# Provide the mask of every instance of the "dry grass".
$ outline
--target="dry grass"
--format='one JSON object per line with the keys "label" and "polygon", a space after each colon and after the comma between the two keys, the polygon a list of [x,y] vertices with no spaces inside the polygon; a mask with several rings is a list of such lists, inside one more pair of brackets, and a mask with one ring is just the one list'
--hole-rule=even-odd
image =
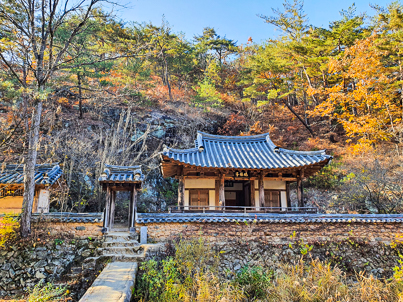
{"label": "dry grass", "polygon": [[356,281],[348,280],[343,272],[338,268],[331,268],[329,264],[322,263],[318,260],[313,260],[308,264],[301,260],[295,265],[281,265],[271,286],[267,291],[267,299],[264,301],[277,302],[317,302],[321,301],[330,302],[403,302],[403,285],[393,280],[383,281],[377,279],[371,275],[367,277],[362,273],[357,274]]}
{"label": "dry grass", "polygon": [[203,239],[190,241],[180,241],[175,247],[174,255],[161,262],[150,260],[142,265],[143,274],[136,285],[137,295],[136,301],[156,301],[161,302],[178,301],[189,302],[193,301],[214,302],[238,301],[243,302],[261,301],[268,302],[403,302],[403,283],[397,278],[386,280],[380,280],[371,275],[366,275],[362,272],[357,274],[354,279],[348,278],[342,270],[318,259],[306,262],[302,257],[296,264],[288,264],[280,263],[275,273],[265,268],[253,267],[247,267],[238,272],[234,272],[234,278],[230,281],[219,274],[219,255],[212,250]]}

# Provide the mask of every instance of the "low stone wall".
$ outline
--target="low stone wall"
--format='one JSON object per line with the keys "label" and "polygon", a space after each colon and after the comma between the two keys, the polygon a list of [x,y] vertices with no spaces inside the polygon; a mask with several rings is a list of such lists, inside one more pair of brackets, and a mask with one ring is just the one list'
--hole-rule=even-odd
{"label": "low stone wall", "polygon": [[380,277],[390,277],[393,273],[393,267],[398,265],[399,253],[403,253],[403,246],[401,240],[395,236],[401,234],[403,225],[400,220],[395,219],[388,221],[380,219],[363,220],[349,219],[345,221],[309,222],[299,220],[294,222],[287,221],[269,222],[255,219],[250,221],[220,222],[156,222],[138,223],[136,227],[147,226],[148,239],[152,242],[169,242],[181,239],[186,240],[203,237],[220,255],[221,269],[236,271],[247,265],[251,266],[255,265],[269,267],[275,269],[280,262],[291,263],[298,261],[301,257],[308,258],[318,258],[338,266],[347,272],[352,274],[356,271],[366,271]]}
{"label": "low stone wall", "polygon": [[52,236],[72,236],[80,238],[95,237],[102,237],[102,222],[92,223],[86,223],[76,222],[72,223],[64,222],[53,222],[43,221],[45,222],[34,223],[33,226],[36,230],[41,230],[46,233]]}
{"label": "low stone wall", "polygon": [[[94,261],[89,261],[87,266],[86,259],[99,256],[97,250],[102,244],[103,238],[101,230],[102,228],[102,222],[79,222],[63,222],[59,219],[52,221],[49,219],[38,219],[32,223],[32,236],[27,240],[20,240],[8,244],[2,249],[0,249],[0,298],[9,297],[14,297],[26,294],[28,288],[31,288],[41,281],[44,282],[52,281],[53,282],[73,280],[79,276],[81,280],[87,278],[84,282],[85,286],[89,286],[88,282],[92,281],[92,277],[88,276],[88,272],[94,273],[95,265]],[[85,290],[82,291],[76,290],[82,294]]]}
{"label": "low stone wall", "polygon": [[197,237],[202,237],[211,242],[229,242],[233,241],[242,242],[262,242],[276,244],[287,244],[295,242],[295,239],[302,240],[307,243],[323,242],[330,241],[334,242],[346,240],[351,237],[358,238],[368,243],[373,243],[382,242],[388,244],[399,234],[403,231],[401,223],[329,223],[325,224],[319,223],[289,223],[285,224],[273,223],[222,222],[202,223],[170,223],[158,223],[138,224],[137,227],[147,226],[148,237],[151,241],[160,242],[164,242],[179,237],[186,239]]}

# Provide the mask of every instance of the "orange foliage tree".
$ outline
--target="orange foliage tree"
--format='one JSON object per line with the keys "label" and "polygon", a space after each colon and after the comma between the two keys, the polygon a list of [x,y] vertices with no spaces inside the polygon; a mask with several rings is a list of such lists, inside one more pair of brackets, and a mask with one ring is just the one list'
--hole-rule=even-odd
{"label": "orange foliage tree", "polygon": [[384,64],[384,59],[387,53],[380,50],[377,46],[377,34],[358,41],[344,52],[340,57],[330,59],[328,66],[329,72],[336,84],[329,88],[316,89],[312,88],[308,89],[309,95],[320,94],[324,95],[324,101],[316,107],[312,114],[316,115],[327,116],[335,119],[342,124],[348,136],[358,138],[358,145],[369,147],[373,144],[380,141],[392,141],[399,143],[402,130],[402,107],[394,85],[395,77],[388,66]]}

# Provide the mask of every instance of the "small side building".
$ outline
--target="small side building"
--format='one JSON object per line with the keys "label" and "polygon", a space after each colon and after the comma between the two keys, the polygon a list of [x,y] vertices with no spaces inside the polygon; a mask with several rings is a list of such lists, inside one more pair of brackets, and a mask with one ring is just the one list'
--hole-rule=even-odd
{"label": "small side building", "polygon": [[182,212],[195,210],[244,211],[285,212],[291,208],[290,195],[290,183],[297,181],[298,209],[304,210],[302,180],[316,173],[331,161],[332,157],[326,154],[325,150],[317,151],[294,151],[277,147],[271,140],[268,133],[254,136],[221,136],[198,132],[194,148],[188,149],[179,149],[165,148],[161,155],[161,171],[164,177],[174,177],[179,180],[178,195],[178,210]]}
{"label": "small side building", "polygon": [[[23,165],[12,165],[0,166],[0,213],[11,213],[16,214],[21,213],[22,209],[24,189],[24,172]],[[53,164],[44,164],[35,166],[35,191],[33,209],[33,213],[49,213],[50,190],[60,185],[59,180],[63,173],[63,172],[57,162]]]}

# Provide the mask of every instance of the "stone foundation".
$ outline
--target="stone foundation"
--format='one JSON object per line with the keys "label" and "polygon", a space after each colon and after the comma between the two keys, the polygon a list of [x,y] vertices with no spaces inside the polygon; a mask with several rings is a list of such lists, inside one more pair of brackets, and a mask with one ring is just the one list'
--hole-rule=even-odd
{"label": "stone foundation", "polygon": [[[97,248],[102,245],[103,237],[101,232],[102,226],[102,222],[65,222],[44,220],[32,223],[32,232],[31,237],[27,240],[18,240],[14,242],[7,243],[5,247],[0,249],[0,298],[9,297],[22,297],[27,293],[28,289],[33,287],[40,282],[57,282],[61,280],[68,281],[79,281],[77,290],[78,294],[83,294],[94,278],[92,275],[96,274],[95,269],[98,264],[93,261],[84,261],[96,258],[99,254]],[[85,287],[81,290],[82,285]]]}
{"label": "stone foundation", "polygon": [[186,239],[198,237],[202,237],[210,242],[218,242],[222,243],[227,242],[261,242],[275,244],[286,244],[295,242],[295,240],[302,240],[307,243],[324,242],[336,242],[346,240],[352,237],[368,243],[375,243],[382,242],[387,244],[396,239],[396,235],[400,234],[403,231],[401,223],[296,223],[254,223],[238,222],[234,223],[228,222],[219,223],[215,222],[211,223],[170,223],[158,223],[136,224],[138,230],[142,226],[147,226],[148,238],[152,241],[159,242],[163,242],[180,237]]}
{"label": "stone foundation", "polygon": [[69,222],[54,222],[45,221],[41,222],[33,223],[33,227],[38,231],[40,230],[52,236],[63,236],[86,237],[92,237],[96,238],[98,237],[102,237],[102,222],[91,223],[73,222],[75,223]]}
{"label": "stone foundation", "polygon": [[303,257],[307,260],[311,258],[318,258],[338,266],[347,272],[352,274],[356,271],[365,271],[380,277],[390,277],[393,273],[393,267],[398,265],[399,253],[403,253],[403,246],[400,239],[395,237],[402,232],[402,224],[390,222],[375,223],[286,223],[270,223],[254,222],[250,223],[242,222],[217,222],[201,223],[188,222],[184,223],[157,223],[137,224],[137,227],[148,226],[148,237],[151,242],[173,242],[177,240],[189,240],[202,237],[220,254],[220,269],[224,270],[236,271],[245,266],[262,266],[276,269],[279,263],[294,263]]}

